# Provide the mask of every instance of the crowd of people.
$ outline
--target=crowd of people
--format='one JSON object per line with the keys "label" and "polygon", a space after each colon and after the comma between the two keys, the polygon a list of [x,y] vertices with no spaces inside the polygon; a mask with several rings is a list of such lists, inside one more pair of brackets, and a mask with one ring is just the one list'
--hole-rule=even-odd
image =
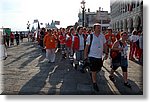
{"label": "crowd of people", "polygon": [[[111,81],[115,81],[114,75],[114,71],[119,67],[123,68],[122,69],[123,75],[124,85],[130,88],[132,87],[128,81],[127,75],[128,77],[128,59],[134,61],[132,60],[137,60],[142,63],[143,59],[143,35],[142,31],[133,31],[131,36],[129,36],[127,32],[123,32],[118,31],[117,33],[113,33],[113,30],[109,26],[106,31],[102,32],[101,30],[101,26],[99,23],[95,23],[97,24],[94,24],[92,29],[80,26],[79,25],[76,29],[73,27],[64,28],[56,29],[51,29],[41,28],[36,37],[34,36],[37,34],[29,32],[28,37],[28,41],[37,41],[38,43],[41,47],[43,52],[46,52],[46,58],[49,64],[50,63],[55,63],[56,52],[60,51],[62,56],[62,59],[69,59],[71,63],[75,70],[78,70],[82,72],[80,73],[85,73],[86,71],[85,69],[87,64],[89,69],[88,69],[90,73],[92,82],[93,82],[93,86],[94,90],[99,91],[99,89],[97,83],[97,73],[102,70],[101,69],[103,65],[103,63],[108,57],[111,61],[111,72],[109,77]],[[7,33],[6,35],[1,35],[2,40],[0,44],[4,46],[4,48],[2,52],[5,52],[1,55],[4,55],[3,59],[7,58],[6,48],[10,46],[10,45],[14,45],[14,38],[16,41],[16,45],[19,45],[19,39],[23,42],[22,32],[19,35],[17,31],[16,34],[11,33],[9,37]],[[129,59],[127,51],[131,51],[129,53]],[[128,45],[130,45],[130,50],[128,49]]]}
{"label": "crowd of people", "polygon": [[[109,77],[111,81],[115,81],[113,73],[119,67],[121,67],[123,72],[124,85],[130,88],[131,88],[131,86],[128,82],[127,74],[128,70],[127,71],[128,65],[128,55],[127,51],[131,51],[129,53],[129,60],[137,60],[142,63],[143,57],[143,36],[142,31],[133,31],[131,36],[129,36],[127,32],[123,32],[118,31],[117,33],[113,33],[113,31],[110,27],[104,32],[101,31],[101,25],[97,23],[93,25],[93,29],[80,26],[79,26],[75,29],[74,27],[55,29],[48,29],[42,28],[38,36],[37,37],[38,44],[42,47],[42,51],[46,51],[46,57],[48,61],[48,63],[55,63],[55,54],[57,50],[61,50],[62,59],[64,59],[68,58],[73,66],[75,70],[80,70],[83,74],[85,71],[85,63],[90,67],[91,77],[93,84],[93,88],[97,91],[99,91],[96,80],[96,73],[100,71],[102,66],[103,66],[103,61],[107,59],[108,57],[111,61],[111,65],[110,67],[112,68],[111,73]],[[128,45],[130,45],[130,50],[128,49]],[[90,62],[90,64],[88,64],[85,62]]]}

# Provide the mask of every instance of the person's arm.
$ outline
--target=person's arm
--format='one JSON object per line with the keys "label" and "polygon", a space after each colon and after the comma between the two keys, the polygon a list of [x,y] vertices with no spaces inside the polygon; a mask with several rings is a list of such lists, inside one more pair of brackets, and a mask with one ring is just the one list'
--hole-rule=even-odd
{"label": "person's arm", "polygon": [[87,45],[85,46],[84,55],[84,59],[87,59],[88,57],[88,53],[89,45]]}
{"label": "person's arm", "polygon": [[104,45],[104,52],[107,56],[108,54],[108,47],[106,43]]}
{"label": "person's arm", "polygon": [[72,41],[71,48],[73,51],[74,40],[74,36],[72,36]]}
{"label": "person's arm", "polygon": [[84,59],[87,59],[88,57],[88,52],[90,44],[90,34],[87,38],[85,47],[84,52]]}
{"label": "person's arm", "polygon": [[46,35],[43,40],[43,48],[46,44]]}

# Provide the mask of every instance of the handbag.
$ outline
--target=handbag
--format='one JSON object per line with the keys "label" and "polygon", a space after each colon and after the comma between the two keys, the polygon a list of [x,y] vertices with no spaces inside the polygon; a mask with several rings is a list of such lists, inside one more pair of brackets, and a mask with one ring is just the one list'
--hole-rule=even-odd
{"label": "handbag", "polygon": [[113,50],[111,48],[110,52],[110,56],[112,59],[116,59],[118,57],[119,53],[119,51]]}

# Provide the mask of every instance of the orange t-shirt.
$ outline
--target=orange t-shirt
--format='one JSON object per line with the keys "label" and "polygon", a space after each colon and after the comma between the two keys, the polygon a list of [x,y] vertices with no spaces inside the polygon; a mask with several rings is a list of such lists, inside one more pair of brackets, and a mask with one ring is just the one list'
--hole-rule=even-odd
{"label": "orange t-shirt", "polygon": [[56,47],[55,39],[53,35],[46,34],[48,35],[45,35],[44,39],[44,43],[46,47],[46,49],[55,49]]}

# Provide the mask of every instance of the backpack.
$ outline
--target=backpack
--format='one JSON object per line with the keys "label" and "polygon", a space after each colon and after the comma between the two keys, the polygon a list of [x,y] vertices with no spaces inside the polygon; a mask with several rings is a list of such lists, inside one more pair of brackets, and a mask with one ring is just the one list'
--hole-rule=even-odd
{"label": "backpack", "polygon": [[93,39],[93,34],[90,34],[90,44],[88,50],[88,55],[90,52],[90,50]]}
{"label": "backpack", "polygon": [[[110,56],[112,59],[116,59],[120,57],[121,55],[122,54],[118,51],[116,50],[112,50],[111,48],[110,52]],[[119,41],[120,46],[122,47],[123,45],[121,41]]]}

